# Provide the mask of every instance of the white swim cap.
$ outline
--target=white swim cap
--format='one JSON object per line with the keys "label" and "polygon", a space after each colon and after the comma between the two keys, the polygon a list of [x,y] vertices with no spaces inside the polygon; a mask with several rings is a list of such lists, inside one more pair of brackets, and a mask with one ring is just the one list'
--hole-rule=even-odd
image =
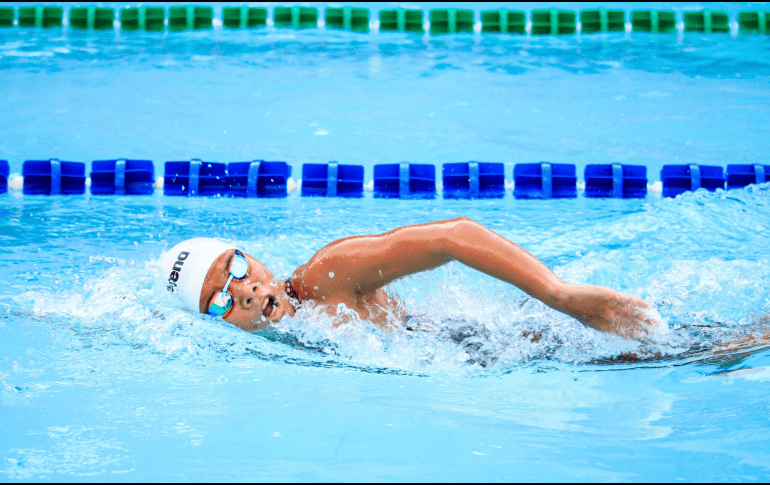
{"label": "white swim cap", "polygon": [[163,271],[164,279],[167,278],[167,290],[173,293],[178,293],[190,310],[199,311],[199,303],[205,277],[214,261],[224,252],[236,248],[231,244],[210,238],[193,238],[180,243],[161,255],[159,263]]}

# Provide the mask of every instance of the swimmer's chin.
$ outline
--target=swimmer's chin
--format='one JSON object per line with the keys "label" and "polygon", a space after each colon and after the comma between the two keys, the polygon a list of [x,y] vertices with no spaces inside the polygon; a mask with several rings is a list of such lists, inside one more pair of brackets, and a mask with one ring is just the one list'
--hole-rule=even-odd
{"label": "swimmer's chin", "polygon": [[261,318],[254,321],[246,323],[242,322],[238,323],[232,322],[228,322],[229,324],[234,326],[244,331],[249,332],[254,332],[270,328],[272,324],[277,322],[278,320],[274,321],[270,320],[261,321]]}

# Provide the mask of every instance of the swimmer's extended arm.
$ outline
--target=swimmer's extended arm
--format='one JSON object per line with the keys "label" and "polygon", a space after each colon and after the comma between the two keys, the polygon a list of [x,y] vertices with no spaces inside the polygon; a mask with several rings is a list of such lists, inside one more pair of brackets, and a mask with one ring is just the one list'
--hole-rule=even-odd
{"label": "swimmer's extended arm", "polygon": [[517,287],[555,309],[573,316],[585,324],[603,331],[611,331],[626,336],[636,336],[638,327],[650,322],[643,310],[648,306],[640,300],[603,287],[568,284],[564,282],[539,260],[519,246],[468,218],[459,218],[445,221],[403,227],[380,235],[352,237],[333,242],[319,251],[301,270],[305,271],[303,280],[306,297],[319,297],[314,292],[315,287],[327,295],[353,294],[360,299],[399,278],[438,267],[452,260],[457,261]]}

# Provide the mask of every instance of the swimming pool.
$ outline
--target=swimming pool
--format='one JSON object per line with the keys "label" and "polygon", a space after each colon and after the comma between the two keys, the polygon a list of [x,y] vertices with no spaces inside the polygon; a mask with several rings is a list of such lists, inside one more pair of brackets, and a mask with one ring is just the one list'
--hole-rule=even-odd
{"label": "swimming pool", "polygon": [[[15,190],[0,196],[0,272],[3,284],[0,301],[0,480],[573,480],[768,480],[770,355],[766,349],[714,359],[706,351],[715,342],[762,331],[756,321],[770,308],[770,241],[767,236],[768,186],[740,190],[690,193],[670,200],[653,193],[641,200],[514,200],[510,191],[498,200],[402,200],[305,198],[292,191],[286,199],[144,197],[30,197]],[[417,36],[267,29],[261,31],[148,33],[0,30],[0,151],[17,173],[26,159],[94,160],[118,157],[165,160],[286,160],[298,174],[302,163],[334,161],[364,164],[368,181],[375,163],[486,160],[512,164],[544,160],[572,163],[642,163],[652,179],[665,163],[768,163],[770,42],[767,36],[610,34],[558,37]],[[164,293],[153,263],[162,250],[187,237],[208,235],[232,241],[285,276],[331,239],[463,215],[469,216],[527,248],[568,281],[605,285],[645,298],[670,327],[645,345],[598,334],[499,283],[455,264],[393,285],[411,312],[437,328],[437,334],[385,335],[361,321],[337,331],[310,309],[271,332],[247,334],[216,321],[180,312]],[[626,351],[653,356],[642,364],[612,359]],[[532,329],[544,333],[537,343],[519,337]],[[734,14],[742,5],[715,5]],[[469,299],[464,286],[479,288]]]}

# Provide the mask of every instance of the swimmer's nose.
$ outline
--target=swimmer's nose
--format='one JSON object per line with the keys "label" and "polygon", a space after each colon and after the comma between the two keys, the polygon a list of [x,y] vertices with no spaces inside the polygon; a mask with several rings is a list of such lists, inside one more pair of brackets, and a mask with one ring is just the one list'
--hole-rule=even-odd
{"label": "swimmer's nose", "polygon": [[254,283],[248,283],[250,284],[240,285],[234,292],[234,296],[243,308],[251,311],[262,312],[263,303],[267,300],[272,297],[269,285]]}

